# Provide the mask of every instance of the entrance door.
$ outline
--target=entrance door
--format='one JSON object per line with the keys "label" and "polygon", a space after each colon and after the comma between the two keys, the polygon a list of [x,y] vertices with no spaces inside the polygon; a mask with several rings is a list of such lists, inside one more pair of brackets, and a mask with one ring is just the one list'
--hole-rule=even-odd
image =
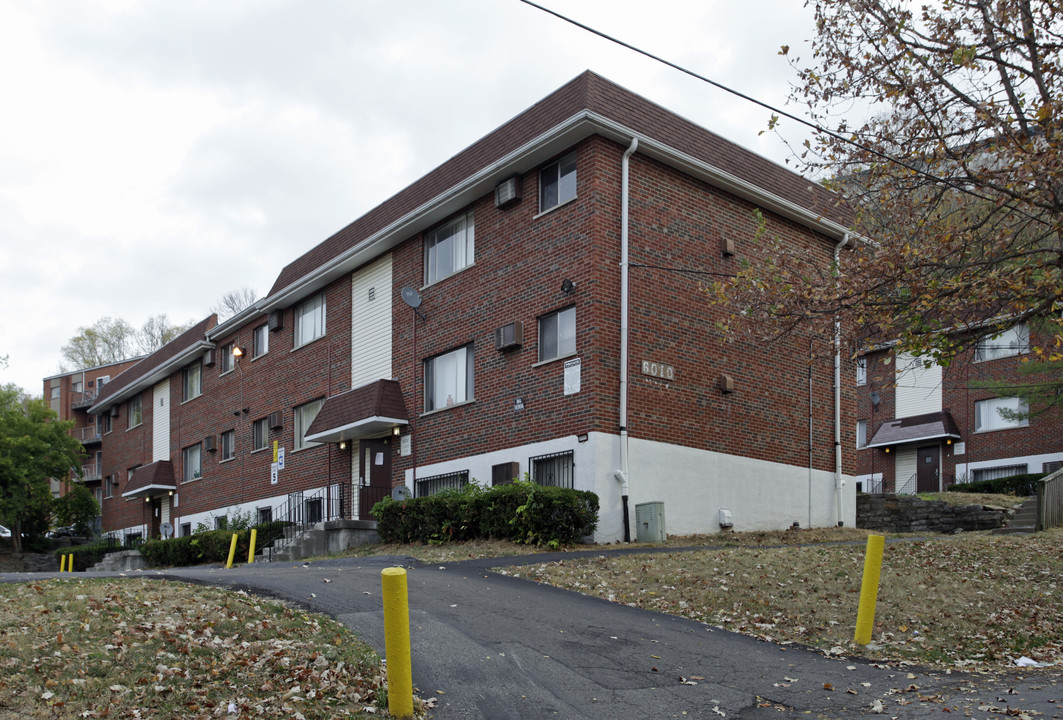
{"label": "entrance door", "polygon": [[361,483],[359,499],[359,519],[366,520],[373,519],[370,512],[374,504],[390,495],[392,483],[391,476],[391,446],[388,439],[360,440],[360,471]]}
{"label": "entrance door", "polygon": [[940,492],[940,454],[938,446],[930,446],[917,449],[917,492]]}
{"label": "entrance door", "polygon": [[151,515],[149,538],[158,538],[161,533],[162,514],[161,509],[162,501],[160,497],[153,497],[149,504]]}

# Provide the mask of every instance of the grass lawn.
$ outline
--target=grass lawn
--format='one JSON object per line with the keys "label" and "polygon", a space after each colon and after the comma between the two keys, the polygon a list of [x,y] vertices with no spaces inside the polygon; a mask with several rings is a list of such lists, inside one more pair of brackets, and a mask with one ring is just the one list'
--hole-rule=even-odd
{"label": "grass lawn", "polygon": [[19,718],[259,717],[319,719],[387,716],[386,684],[379,657],[339,622],[244,593],[189,584],[139,579],[61,579],[0,585],[0,720]]}

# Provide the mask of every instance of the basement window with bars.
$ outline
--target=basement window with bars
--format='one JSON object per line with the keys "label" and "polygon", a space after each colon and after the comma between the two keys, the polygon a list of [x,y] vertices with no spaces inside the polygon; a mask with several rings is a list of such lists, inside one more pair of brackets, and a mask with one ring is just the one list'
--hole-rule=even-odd
{"label": "basement window with bars", "polygon": [[1000,466],[996,467],[973,469],[971,477],[971,482],[977,482],[989,480],[993,480],[1026,474],[1028,469],[1026,464],[1015,464],[1017,465]]}
{"label": "basement window with bars", "polygon": [[469,472],[465,470],[417,479],[416,492],[416,497],[425,497],[436,494],[442,491],[452,489],[456,490],[468,485],[469,479]]}
{"label": "basement window with bars", "polygon": [[532,457],[529,460],[531,479],[540,485],[573,489],[574,485],[574,451],[568,451]]}

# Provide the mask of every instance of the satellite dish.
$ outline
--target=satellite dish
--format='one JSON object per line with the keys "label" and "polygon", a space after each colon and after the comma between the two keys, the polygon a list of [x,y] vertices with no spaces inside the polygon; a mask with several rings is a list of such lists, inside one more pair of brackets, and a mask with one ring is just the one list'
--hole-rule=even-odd
{"label": "satellite dish", "polygon": [[407,286],[401,289],[401,298],[407,305],[415,309],[420,307],[422,299],[419,293],[415,288]]}
{"label": "satellite dish", "polygon": [[869,396],[870,401],[873,407],[877,407],[880,403],[880,396],[876,391],[872,391]]}
{"label": "satellite dish", "polygon": [[173,526],[169,522],[165,522],[161,525],[160,529],[162,537],[167,539],[173,536]]}
{"label": "satellite dish", "polygon": [[393,500],[401,502],[407,500],[411,495],[409,488],[405,485],[399,485],[394,487],[391,494]]}

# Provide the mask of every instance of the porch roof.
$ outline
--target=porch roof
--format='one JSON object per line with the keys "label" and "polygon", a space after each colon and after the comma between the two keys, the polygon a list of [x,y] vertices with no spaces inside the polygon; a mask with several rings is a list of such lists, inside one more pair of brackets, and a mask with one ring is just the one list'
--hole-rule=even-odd
{"label": "porch roof", "polygon": [[961,439],[960,431],[948,410],[914,416],[887,420],[880,427],[866,447],[869,448],[902,445],[949,438],[954,439]]}
{"label": "porch roof", "polygon": [[138,468],[134,471],[133,478],[129,483],[126,491],[121,494],[123,498],[132,499],[164,494],[171,491],[176,491],[176,486],[173,463],[168,460],[155,462]]}
{"label": "porch roof", "polygon": [[326,399],[321,409],[308,429],[305,439],[311,442],[336,442],[383,436],[392,433],[393,429],[409,424],[409,418],[398,380],[379,380],[369,384]]}

